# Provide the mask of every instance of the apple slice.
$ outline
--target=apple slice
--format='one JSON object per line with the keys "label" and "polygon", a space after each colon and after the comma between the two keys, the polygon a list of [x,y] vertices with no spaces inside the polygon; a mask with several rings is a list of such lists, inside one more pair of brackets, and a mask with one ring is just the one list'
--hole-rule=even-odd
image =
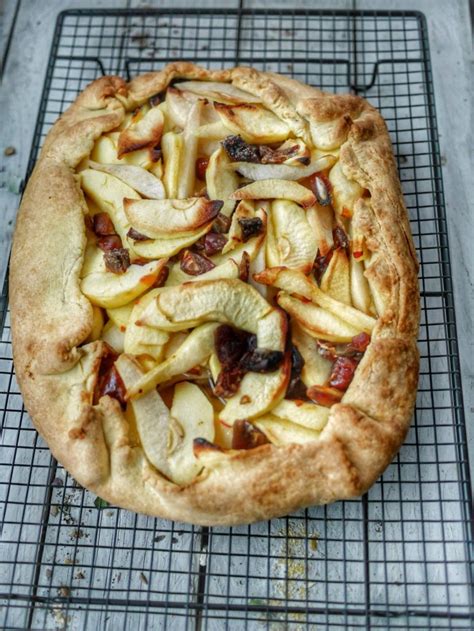
{"label": "apple slice", "polygon": [[318,152],[313,151],[311,157],[311,163],[305,166],[301,164],[299,166],[292,163],[274,164],[263,164],[247,162],[235,162],[231,163],[232,168],[236,170],[244,177],[253,180],[281,179],[284,180],[298,180],[308,177],[314,173],[330,168],[336,162],[336,158],[331,155],[322,155]]}
{"label": "apple slice", "polygon": [[161,361],[166,346],[169,340],[169,334],[154,328],[137,324],[137,322],[147,307],[163,289],[161,288],[155,288],[141,296],[139,299],[134,302],[125,331],[124,346],[125,352],[134,355],[148,355],[156,361]]}
{"label": "apple slice", "polygon": [[271,205],[271,211],[272,223],[279,260],[279,264],[291,269],[297,269],[307,274],[311,271],[317,251],[317,243],[312,229],[306,217],[305,211],[296,203],[286,200],[274,200]]}
{"label": "apple slice", "polygon": [[220,120],[213,123],[209,123],[202,125],[196,130],[195,135],[199,140],[223,140],[229,134],[228,130],[223,124]]}
{"label": "apple slice", "polygon": [[106,173],[116,177],[132,188],[142,196],[153,199],[164,199],[165,195],[165,191],[162,183],[160,179],[148,171],[138,166],[131,165],[101,164],[90,160],[89,165],[92,169]]}
{"label": "apple slice", "polygon": [[127,304],[120,307],[107,309],[107,314],[110,320],[120,329],[124,331],[128,325],[135,304],[136,303],[132,302]]}
{"label": "apple slice", "polygon": [[334,209],[339,216],[344,218],[348,218],[352,217],[355,202],[362,197],[364,190],[357,182],[348,179],[344,173],[339,160],[330,171],[328,176],[332,187],[331,195]]}
{"label": "apple slice", "polygon": [[277,297],[278,304],[293,318],[315,337],[331,341],[343,343],[348,342],[361,331],[327,311],[310,303],[305,302],[299,298],[293,297],[285,292],[280,292]]}
{"label": "apple slice", "polygon": [[154,158],[153,151],[147,148],[126,154],[119,159],[117,153],[117,142],[121,132],[110,132],[99,137],[95,143],[92,151],[90,157],[94,161],[103,164],[126,164],[138,166],[147,169],[151,168],[154,164],[153,159]]}
{"label": "apple slice", "polygon": [[192,106],[196,99],[191,99],[182,91],[170,85],[166,91],[165,101],[167,108],[167,112],[171,123],[176,127],[184,128]]}
{"label": "apple slice", "polygon": [[203,102],[199,100],[192,105],[187,118],[183,133],[183,151],[180,163],[180,172],[178,180],[178,198],[185,199],[193,195],[195,182],[195,168],[197,156],[198,140],[195,134],[200,124]]}
{"label": "apple slice", "polygon": [[307,209],[306,214],[307,219],[312,228],[316,238],[320,255],[325,256],[332,248],[334,244],[333,233],[334,214],[332,208],[329,206],[323,206],[317,203]]}
{"label": "apple slice", "polygon": [[296,322],[292,322],[291,333],[292,341],[302,356],[304,361],[304,365],[301,372],[301,379],[307,387],[315,385],[324,385],[328,380],[332,370],[332,362],[321,356],[317,350],[317,344],[314,338],[304,331],[304,329]]}
{"label": "apple slice", "polygon": [[261,106],[253,104],[226,105],[221,103],[215,103],[214,107],[221,119],[223,123],[232,133],[240,135],[246,142],[259,144],[272,143],[286,140],[290,134],[290,130],[287,124],[270,111]]}
{"label": "apple slice", "polygon": [[213,407],[205,395],[196,384],[182,381],[175,386],[173,401],[170,412],[171,418],[175,420],[174,426],[178,429],[175,435],[175,440],[170,440],[168,447],[168,462],[171,478],[176,484],[183,485],[190,484],[202,469],[202,465],[193,453],[194,439],[203,439],[211,441],[215,438]]}
{"label": "apple slice", "polygon": [[341,249],[336,249],[333,254],[327,268],[322,277],[320,286],[321,290],[336,300],[347,305],[351,305],[351,291],[350,268],[349,261],[345,250]]}
{"label": "apple slice", "polygon": [[92,305],[93,316],[92,319],[92,328],[86,342],[92,342],[100,339],[102,331],[104,327],[104,317],[103,312],[101,308],[94,305]]}
{"label": "apple slice", "polygon": [[222,369],[222,365],[219,360],[216,352],[212,352],[209,358],[209,369],[214,383],[216,383],[219,375]]}
{"label": "apple slice", "polygon": [[124,198],[139,200],[141,199],[134,189],[129,186],[116,177],[112,175],[91,169],[86,169],[79,174],[80,184],[83,190],[103,212],[108,213],[114,225],[115,230],[122,240],[123,244],[127,244],[127,233],[130,227],[130,224],[123,208],[123,202]]}
{"label": "apple slice", "polygon": [[227,236],[227,241],[222,250],[222,254],[225,254],[230,251],[243,242],[242,228],[238,220],[252,218],[256,216],[255,203],[251,201],[242,200],[244,201],[239,202],[232,216],[231,224]]}
{"label": "apple slice", "polygon": [[178,191],[178,186],[180,174],[180,167],[182,156],[184,149],[183,135],[172,132],[168,132],[162,136],[161,146],[163,161],[164,173],[163,182],[166,192],[166,197],[170,199],[177,199]]}
{"label": "apple slice", "polygon": [[319,432],[324,428],[327,423],[329,416],[330,409],[311,402],[300,401],[296,402],[292,400],[284,399],[271,409],[271,413],[278,418],[283,419],[313,430]]}
{"label": "apple slice", "polygon": [[110,320],[105,326],[102,332],[102,340],[106,342],[111,348],[119,354],[124,352],[124,332],[117,327],[114,322]]}
{"label": "apple slice", "polygon": [[164,259],[148,263],[144,266],[138,265],[132,265],[122,274],[116,274],[109,272],[100,272],[92,273],[83,278],[81,284],[81,290],[86,297],[94,304],[106,308],[110,308],[123,306],[133,300],[152,286],[161,270],[167,261]]}
{"label": "apple slice", "polygon": [[219,279],[221,280],[198,281],[174,287],[166,287],[146,309],[140,319],[140,323],[170,331],[176,331],[185,329],[207,321],[214,321],[232,324],[236,327],[252,333],[257,333],[259,321],[266,315],[271,312],[272,308],[253,287],[239,280],[233,279]]}
{"label": "apple slice", "polygon": [[211,155],[208,166],[206,170],[206,180],[207,194],[211,200],[221,200],[225,203],[221,209],[221,213],[228,217],[230,217],[235,207],[235,202],[230,197],[238,187],[239,183],[239,178],[231,168],[229,159],[223,147],[221,147]]}
{"label": "apple slice", "polygon": [[104,252],[94,243],[88,243],[85,250],[81,274],[81,279],[93,273],[107,272],[104,259]]}
{"label": "apple slice", "polygon": [[132,246],[133,252],[138,256],[147,259],[168,258],[178,253],[179,251],[192,245],[208,232],[209,232],[212,226],[212,222],[209,223],[185,236],[171,238],[153,239],[145,241],[135,241]]}
{"label": "apple slice", "polygon": [[[151,390],[147,395],[135,400],[130,401],[129,405],[131,406],[135,419],[136,427],[144,453],[151,464],[160,472],[171,479],[171,472],[168,463],[168,448],[170,428],[170,411],[156,390]],[[115,365],[124,384],[127,389],[131,388],[143,375],[143,371],[138,362],[128,355],[122,354],[115,363]]]}
{"label": "apple slice", "polygon": [[259,248],[253,260],[251,260],[249,268],[249,282],[263,297],[265,299],[269,302],[269,290],[268,286],[263,285],[259,283],[254,280],[254,276],[264,271],[266,267],[266,246],[264,241]]}
{"label": "apple slice", "polygon": [[127,391],[127,396],[130,397],[140,396],[154,388],[159,384],[167,381],[175,376],[186,372],[195,367],[206,363],[214,349],[214,334],[219,324],[215,323],[209,323],[198,327],[189,334],[178,349],[169,357],[163,362],[153,368],[140,378],[133,387]]}
{"label": "apple slice", "polygon": [[[266,267],[269,268],[278,267],[280,264],[280,255],[279,251],[277,247],[277,243],[275,234],[275,230],[273,224],[271,212],[268,212],[267,227],[266,242],[265,253]],[[270,203],[264,202],[268,205],[268,209],[270,207]],[[258,283],[261,282],[256,279]]]}
{"label": "apple slice", "polygon": [[303,444],[314,441],[319,439],[320,432],[315,431],[306,427],[299,425],[283,419],[268,415],[252,420],[253,424],[265,434],[270,442],[277,446],[282,446],[293,443],[299,444]]}
{"label": "apple slice", "polygon": [[225,279],[239,278],[239,265],[232,258],[219,265],[216,266],[207,272],[196,276],[189,275],[180,269],[179,263],[173,264],[166,282],[164,286],[175,286],[183,283],[207,280],[218,279],[220,278]]}
{"label": "apple slice", "polygon": [[140,114],[132,117],[130,125],[120,133],[117,145],[119,159],[126,154],[143,148],[154,147],[159,144],[162,135],[164,123],[163,113],[159,107],[153,107],[143,115]]}
{"label": "apple slice", "polygon": [[200,97],[226,104],[241,104],[248,103],[257,104],[262,102],[258,97],[240,89],[229,83],[224,83],[209,81],[182,81],[174,86],[180,90],[185,90],[200,96]]}
{"label": "apple slice", "polygon": [[297,294],[313,302],[329,312],[340,318],[360,331],[371,332],[376,323],[375,319],[360,311],[352,307],[338,301],[326,294],[313,282],[301,272],[280,267],[267,269],[256,277],[257,282],[273,285],[289,293]]}
{"label": "apple slice", "polygon": [[203,197],[197,197],[188,199],[138,200],[124,199],[124,211],[128,221],[135,229],[147,236],[162,239],[186,236],[215,219],[223,203],[217,200],[211,201]]}
{"label": "apple slice", "polygon": [[364,274],[364,264],[351,256],[350,259],[350,275],[351,297],[354,307],[368,314],[373,314],[374,312],[371,294],[368,282]]}
{"label": "apple slice", "polygon": [[304,208],[306,208],[314,204],[316,199],[313,193],[307,188],[296,182],[278,179],[271,179],[267,180],[261,180],[253,182],[237,190],[231,195],[231,199],[282,199],[296,202]]}

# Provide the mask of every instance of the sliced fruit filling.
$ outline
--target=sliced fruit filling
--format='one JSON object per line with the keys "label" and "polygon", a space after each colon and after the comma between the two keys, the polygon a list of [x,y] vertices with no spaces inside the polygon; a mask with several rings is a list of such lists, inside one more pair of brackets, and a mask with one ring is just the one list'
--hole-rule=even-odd
{"label": "sliced fruit filling", "polygon": [[317,441],[328,420],[331,406],[340,402],[352,381],[385,303],[365,274],[373,255],[353,220],[362,200],[368,201],[369,192],[347,177],[337,147],[318,140],[316,130],[302,138],[277,113],[269,110],[257,97],[226,83],[182,80],[126,116],[120,126],[97,139],[89,157],[81,163],[77,176],[87,204],[86,227],[87,242],[81,277],[81,289],[93,306],[93,326],[87,342],[103,340],[104,350],[95,388],[94,404],[104,395],[116,399],[151,465],[176,484],[189,484],[202,472],[210,445],[219,453]]}

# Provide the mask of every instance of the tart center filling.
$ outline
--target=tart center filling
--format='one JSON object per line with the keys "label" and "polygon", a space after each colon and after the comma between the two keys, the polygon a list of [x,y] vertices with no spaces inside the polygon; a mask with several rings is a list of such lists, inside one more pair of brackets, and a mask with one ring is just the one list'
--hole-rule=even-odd
{"label": "tart center filling", "polygon": [[340,157],[340,146],[329,143],[327,122],[303,139],[255,96],[226,83],[184,80],[125,116],[122,125],[98,138],[88,159],[82,161],[77,174],[89,210],[86,220],[87,244],[81,278],[81,290],[93,306],[93,328],[86,343],[102,339],[105,348],[97,379],[94,404],[104,395],[118,400],[151,465],[176,484],[190,484],[203,469],[202,452],[211,448],[224,457],[234,451],[317,441],[327,422],[331,406],[342,401],[367,347],[383,302],[365,272],[373,255],[358,230],[357,211],[369,194],[358,183],[347,178]]}

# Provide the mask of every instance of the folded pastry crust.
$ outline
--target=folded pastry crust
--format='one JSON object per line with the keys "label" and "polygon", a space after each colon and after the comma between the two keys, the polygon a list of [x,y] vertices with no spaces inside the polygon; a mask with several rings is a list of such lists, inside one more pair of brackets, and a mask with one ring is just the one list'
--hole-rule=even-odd
{"label": "folded pastry crust", "polygon": [[[176,62],[157,72],[141,75],[127,83],[115,75],[101,78],[89,85],[50,130],[23,197],[16,228],[11,261],[10,286],[14,363],[25,404],[39,433],[46,440],[55,458],[68,469],[78,482],[110,502],[132,510],[171,519],[205,525],[245,523],[275,517],[303,507],[361,495],[374,483],[398,451],[408,430],[416,394],[419,358],[416,343],[419,319],[418,266],[387,128],[379,112],[358,96],[331,95],[276,74],[243,67],[211,71],[186,62]],[[181,487],[169,481],[151,466],[129,430],[129,424],[117,401],[105,396],[94,406],[92,398],[104,342],[83,344],[91,332],[93,315],[91,303],[80,291],[80,274],[86,242],[84,216],[88,211],[73,169],[91,153],[96,138],[120,125],[127,111],[164,90],[175,78],[228,82],[255,95],[302,139],[316,138],[328,146],[340,146],[340,162],[345,175],[369,191],[370,197],[359,200],[355,218],[373,253],[367,273],[384,298],[385,308],[372,334],[372,340],[341,403],[332,406],[329,419],[317,441],[280,447],[268,444],[250,450],[223,452],[205,443],[200,446],[205,468],[191,484]]]}

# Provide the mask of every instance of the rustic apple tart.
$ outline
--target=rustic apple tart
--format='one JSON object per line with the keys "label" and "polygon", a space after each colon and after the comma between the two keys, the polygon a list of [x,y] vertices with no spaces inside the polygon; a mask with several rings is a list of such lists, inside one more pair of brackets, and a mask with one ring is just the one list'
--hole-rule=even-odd
{"label": "rustic apple tart", "polygon": [[16,227],[11,264],[11,307],[15,366],[26,407],[54,455],[80,483],[107,501],[139,512],[199,524],[237,524],[279,516],[299,508],[364,494],[388,465],[406,436],[414,403],[418,372],[417,336],[419,313],[416,257],[386,125],[377,110],[356,95],[332,95],[276,74],[244,67],[211,71],[183,61],[126,82],[115,76],[102,77],[89,85],[50,130],[24,196]]}

